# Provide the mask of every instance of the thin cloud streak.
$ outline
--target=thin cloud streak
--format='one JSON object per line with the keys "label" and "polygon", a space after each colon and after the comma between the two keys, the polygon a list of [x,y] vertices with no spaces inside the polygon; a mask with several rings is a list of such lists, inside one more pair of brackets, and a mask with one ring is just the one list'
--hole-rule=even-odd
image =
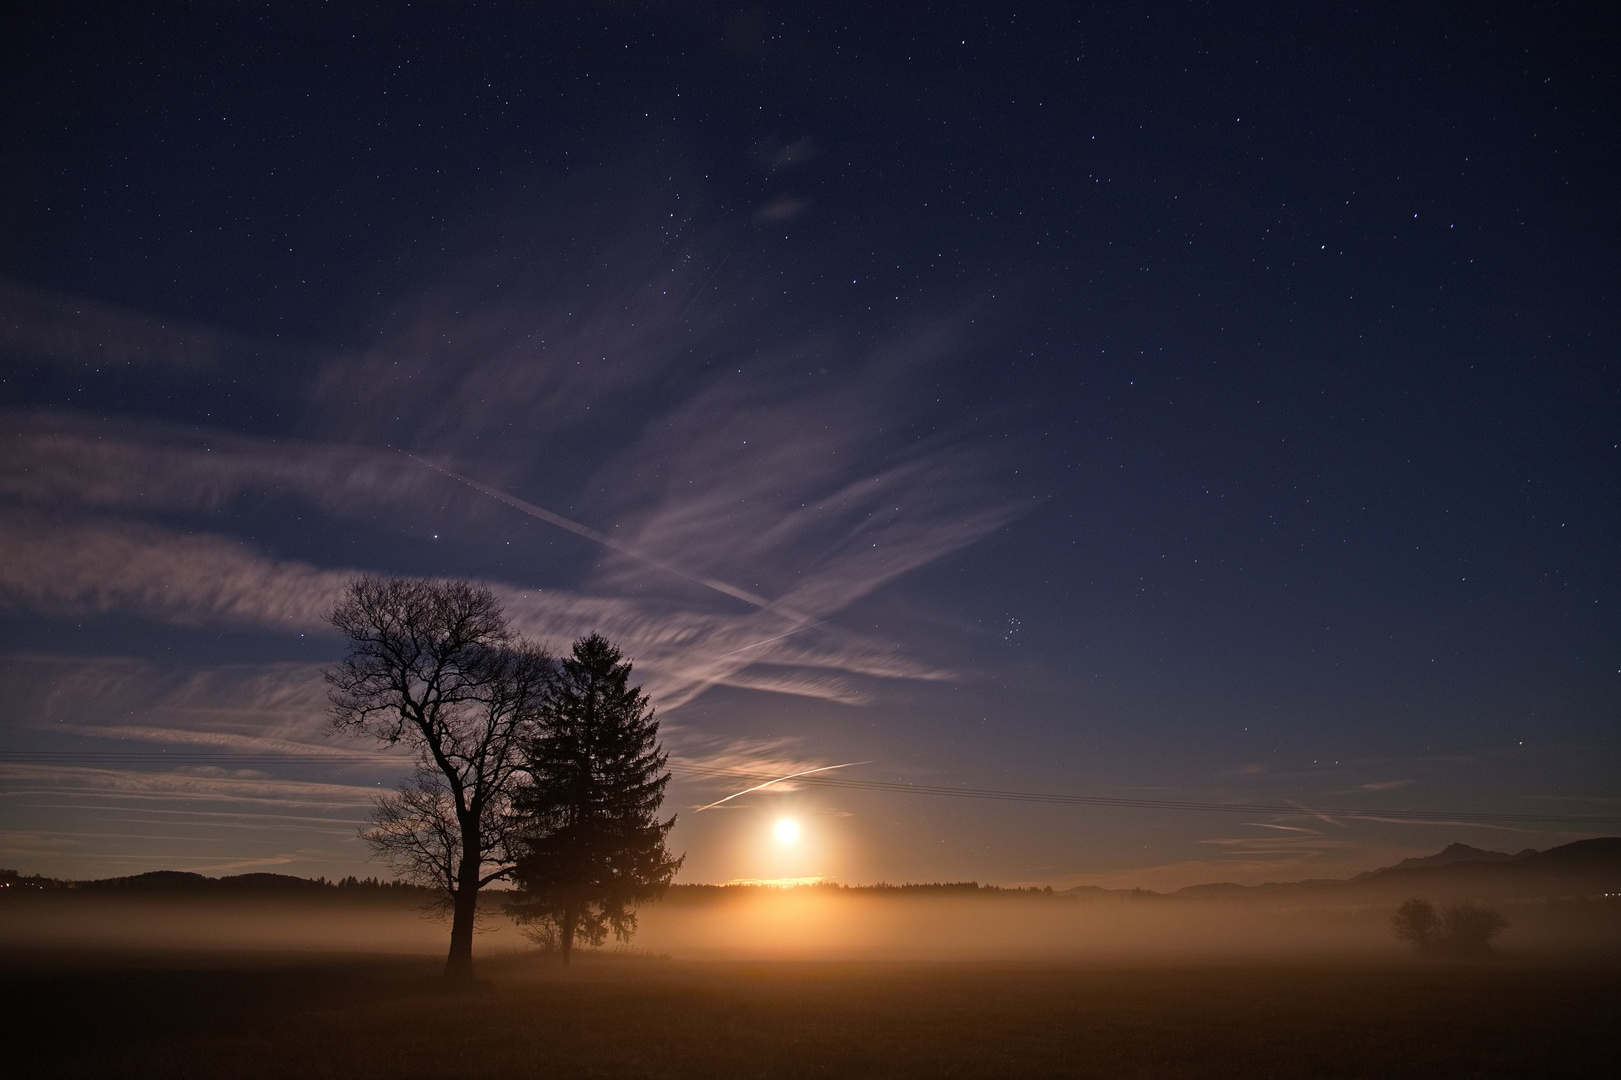
{"label": "thin cloud streak", "polygon": [[[330,360],[312,388],[310,401],[346,437],[399,445],[398,431],[412,432],[411,450],[467,462],[488,458],[493,448],[521,444],[532,453],[568,443],[602,419],[606,406],[657,400],[656,390],[691,362],[691,342],[721,329],[719,305],[707,288],[721,250],[732,241],[724,232],[699,240],[691,227],[702,177],[688,175],[677,187],[606,195],[598,178],[550,201],[571,210],[546,221],[527,214],[490,234],[487,250],[458,260],[379,317],[376,337],[363,352]],[[504,469],[516,459],[496,454]]]}
{"label": "thin cloud streak", "polygon": [[785,784],[803,776],[869,763],[862,761],[816,767],[799,771],[749,787],[706,805],[697,808],[692,812],[697,813],[716,808],[732,800],[748,794]]}
{"label": "thin cloud streak", "polygon": [[[634,491],[623,479],[661,471],[667,480],[610,516],[615,530],[592,529],[441,464],[439,478],[401,457],[358,448],[258,441],[203,432],[129,428],[111,440],[92,423],[62,415],[31,419],[6,452],[14,464],[8,494],[36,505],[136,512],[173,508],[206,514],[244,497],[291,494],[337,514],[354,515],[368,506],[403,510],[429,497],[443,501],[446,476],[524,513],[590,538],[608,549],[591,579],[574,591],[497,586],[520,626],[554,643],[599,630],[621,637],[667,708],[676,708],[715,685],[860,705],[873,695],[847,678],[946,679],[954,674],[897,655],[894,646],[827,626],[825,620],[899,576],[981,537],[1025,508],[1007,499],[990,499],[984,460],[947,444],[901,452],[878,437],[905,380],[959,346],[953,323],[918,326],[871,352],[855,373],[814,393],[785,392],[772,372],[787,359],[765,360],[751,391],[713,378],[686,398],[673,398],[661,421],[605,465],[596,487]],[[0,518],[0,540],[17,555],[0,573],[0,601],[54,615],[123,612],[184,624],[233,623],[287,631],[325,630],[323,617],[354,572],[268,559],[226,536],[178,533],[130,518],[76,518],[16,508]],[[610,373],[594,367],[571,376],[586,399],[666,370],[669,357]],[[758,609],[750,614],[712,610],[671,585],[691,580]],[[493,356],[466,375],[469,385],[502,382],[501,364],[517,360]],[[722,566],[776,585],[778,594],[717,575]],[[738,455],[732,439],[762,448],[760,459]],[[786,641],[781,618],[813,634]],[[328,370],[331,380],[356,373],[345,359]]]}
{"label": "thin cloud streak", "polygon": [[32,732],[30,755],[48,755],[50,745],[72,758],[98,753],[61,745],[59,737],[89,738],[155,747],[184,746],[238,754],[269,755],[374,767],[397,755],[383,755],[373,746],[330,737],[326,690],[320,667],[306,664],[229,665],[199,670],[172,669],[128,657],[73,657],[20,653],[0,660],[0,677],[12,688],[15,730]]}
{"label": "thin cloud streak", "polygon": [[[326,817],[278,813],[200,810],[193,808],[173,809],[141,805],[139,813],[181,816],[205,823],[203,819],[219,818],[228,819],[240,819],[245,822],[262,821],[269,824],[242,826],[259,829],[275,829],[280,823],[295,822],[312,822],[350,826],[342,832],[349,833],[363,819],[356,817]],[[129,811],[100,804],[49,803],[33,804],[19,802],[14,804],[22,808],[44,807],[104,813],[114,812],[125,813]],[[19,793],[0,793],[0,796],[10,797]],[[61,792],[45,792],[52,796]]]}
{"label": "thin cloud streak", "polygon": [[0,496],[43,505],[132,510],[210,513],[247,498],[296,497],[339,517],[354,517],[387,507],[403,513],[442,492],[446,483],[384,449],[291,440],[256,439],[210,428],[179,428],[162,424],[105,421],[61,412],[0,413],[16,435],[0,446]]}
{"label": "thin cloud streak", "polygon": [[[171,819],[157,820],[131,816],[127,809],[101,806],[100,813],[115,817],[120,823],[145,824],[173,827],[177,824],[190,824],[199,829],[232,830],[243,832],[304,832],[326,835],[350,837],[356,835],[357,822],[343,819],[336,820],[331,824],[345,826],[338,828],[294,823],[281,816],[265,815],[272,820],[265,824],[253,824],[248,822],[191,820],[199,815],[187,814],[188,822],[177,822]],[[93,837],[115,834],[62,830],[36,830],[30,835],[43,836]],[[158,838],[150,834],[121,834],[136,837]],[[187,837],[167,837],[175,839],[187,839]],[[23,808],[36,808],[25,804]]]}
{"label": "thin cloud streak", "polygon": [[[0,517],[0,539],[14,555],[0,567],[0,601],[53,614],[125,612],[182,624],[242,624],[288,631],[325,630],[324,617],[357,571],[321,570],[306,564],[268,560],[243,545],[215,536],[181,536],[157,527],[126,522],[56,521],[26,511]],[[712,686],[733,681],[753,689],[854,702],[863,695],[838,681],[766,670],[742,676],[743,669],[764,664],[823,667],[883,678],[941,678],[943,673],[888,654],[893,650],[858,635],[818,627],[824,648],[767,641],[770,615],[731,616],[669,608],[631,600],[497,586],[497,590],[520,629],[543,640],[569,641],[601,629],[622,640],[670,709]],[[746,645],[763,646],[743,654]]]}
{"label": "thin cloud streak", "polygon": [[[323,617],[353,573],[264,560],[245,546],[221,537],[177,535],[157,527],[124,520],[57,520],[23,509],[0,519],[0,535],[17,555],[0,574],[0,598],[50,613],[129,611],[183,623],[240,622],[294,630],[324,629]],[[658,650],[673,638],[707,629],[713,640],[678,657],[646,657],[644,666],[686,668],[670,692],[683,701],[710,685],[729,684],[856,703],[866,699],[862,693],[830,682],[758,673],[742,678],[736,673],[755,663],[822,666],[885,678],[942,678],[950,675],[908,661],[872,658],[892,650],[863,641],[835,649],[780,646],[784,634],[767,624],[607,597],[508,588],[501,591],[522,596],[532,631],[547,636],[597,630],[608,620]],[[939,551],[896,551],[905,545],[887,543],[886,564],[874,571],[837,560],[821,572],[837,585],[802,585],[798,593],[829,613]],[[944,531],[930,546],[944,549],[973,538],[1002,519],[1000,513],[956,536]],[[655,620],[662,624],[657,634],[634,626]],[[787,617],[807,617],[791,609]]]}
{"label": "thin cloud streak", "polygon": [[[959,675],[871,633],[838,626],[839,614],[910,572],[977,541],[1030,508],[998,470],[1009,457],[925,416],[917,383],[964,349],[967,316],[931,317],[826,335],[810,311],[792,320],[737,300],[752,271],[720,241],[701,247],[690,230],[672,247],[667,209],[591,245],[588,266],[570,267],[528,253],[587,248],[546,244],[445,276],[385,318],[363,353],[327,355],[309,397],[334,441],[288,440],[65,412],[6,413],[15,434],[0,449],[0,605],[57,619],[107,615],[265,635],[330,633],[324,619],[354,576],[391,567],[276,558],[242,535],[244,522],[288,504],[371,534],[419,536],[425,511],[466,523],[454,557],[480,563],[484,524],[520,529],[518,513],[600,545],[593,563],[551,580],[489,582],[518,630],[559,650],[593,631],[613,637],[666,717],[714,687],[860,708],[908,681],[948,681]],[[324,692],[317,665],[239,665],[185,672],[116,657],[79,667],[53,662],[23,717],[31,738],[74,738],[242,755],[281,755],[385,769],[372,750],[327,742]],[[182,772],[11,763],[0,775],[7,794],[129,806],[367,807],[378,789],[292,781],[209,765]],[[693,744],[685,761],[783,775],[828,767],[777,747]]]}
{"label": "thin cloud streak", "polygon": [[233,750],[249,753],[291,755],[313,759],[335,759],[359,765],[375,765],[389,760],[409,768],[414,759],[400,753],[385,755],[374,749],[330,743],[318,744],[216,731],[164,728],[133,724],[107,727],[79,726],[62,728],[63,733],[121,740],[134,740],[154,744],[196,746]]}
{"label": "thin cloud streak", "polygon": [[12,794],[39,794],[66,789],[85,794],[96,793],[112,797],[237,802],[274,802],[281,805],[335,808],[347,806],[370,806],[379,792],[373,787],[262,778],[225,778],[176,773],[0,762],[0,782],[49,786],[13,789]]}
{"label": "thin cloud streak", "polygon": [[8,278],[0,278],[0,356],[16,361],[85,367],[161,366],[188,369],[208,368],[219,362],[229,347],[226,337],[209,328],[152,315],[89,298],[52,292]]}
{"label": "thin cloud streak", "polygon": [[[659,477],[618,527],[632,546],[702,574],[747,572],[758,590],[803,613],[823,619],[905,572],[973,542],[1022,511],[1026,505],[996,494],[987,456],[950,445],[897,444],[882,432],[906,423],[894,383],[956,347],[954,334],[923,328],[907,345],[877,350],[860,370],[835,382],[818,385],[786,371],[790,357],[765,364],[752,380],[717,380],[669,413],[603,473],[604,486],[617,475]],[[632,560],[608,558],[592,583],[615,591],[662,590],[663,584]]]}
{"label": "thin cloud streak", "polygon": [[9,555],[0,564],[0,604],[25,607],[50,615],[128,612],[182,624],[236,623],[266,626],[291,632],[324,629],[324,615],[336,602],[351,575],[340,571],[324,571],[304,563],[274,562],[258,557],[248,546],[217,536],[182,536],[154,526],[124,521],[52,520],[29,510],[0,515],[0,545]]}
{"label": "thin cloud streak", "polygon": [[610,536],[458,473],[404,451],[398,451],[423,466],[437,471],[530,516],[565,529],[621,554],[634,558],[651,566],[765,610],[771,610],[802,623],[811,621],[775,605],[770,600],[716,579],[693,575],[675,566],[621,543]]}
{"label": "thin cloud streak", "polygon": [[[666,729],[666,745],[670,747],[670,767],[682,784],[724,790],[732,786],[737,775],[791,777],[808,775],[827,767],[826,761],[806,759],[795,752],[801,740],[791,737],[720,740],[689,729],[673,726]],[[785,792],[800,790],[802,786],[789,777],[775,781],[774,791]]]}

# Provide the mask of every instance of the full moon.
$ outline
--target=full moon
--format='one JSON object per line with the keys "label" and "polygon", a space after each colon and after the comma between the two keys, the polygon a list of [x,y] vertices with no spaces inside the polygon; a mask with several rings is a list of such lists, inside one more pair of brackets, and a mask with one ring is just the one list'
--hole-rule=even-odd
{"label": "full moon", "polygon": [[774,827],[774,835],[778,843],[785,845],[791,845],[796,843],[800,836],[800,828],[797,822],[792,819],[785,818],[779,820]]}

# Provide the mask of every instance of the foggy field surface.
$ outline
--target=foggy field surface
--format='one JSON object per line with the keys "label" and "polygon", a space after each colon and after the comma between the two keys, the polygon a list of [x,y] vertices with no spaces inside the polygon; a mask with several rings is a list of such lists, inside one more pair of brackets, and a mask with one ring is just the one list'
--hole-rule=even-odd
{"label": "foggy field surface", "polygon": [[[802,889],[694,888],[673,890],[665,901],[642,906],[632,951],[680,960],[771,960],[1183,962],[1325,961],[1359,963],[1399,961],[1409,952],[1390,932],[1394,903],[1310,907],[1260,902],[1111,897],[1079,899],[1028,894],[904,895],[811,887]],[[411,899],[359,902],[339,897],[174,897],[68,891],[4,897],[0,907],[0,948],[33,948],[337,952],[442,955],[446,926]],[[1621,966],[1621,899],[1498,903],[1510,926],[1497,943],[1506,958],[1522,962],[1605,957]],[[483,898],[487,926],[474,945],[482,957],[528,951],[533,946],[500,912],[503,898],[498,892]]]}
{"label": "foggy field surface", "polygon": [[[717,890],[720,896],[677,896],[642,910],[635,948],[679,959],[1002,960],[1070,960],[1118,962],[1322,960],[1372,962],[1403,958],[1409,950],[1390,931],[1394,904],[1323,906],[1237,901],[1102,898],[1094,900],[1029,895],[899,896],[809,888],[788,890]],[[1507,956],[1608,958],[1621,965],[1621,900],[1573,900],[1496,904],[1511,924],[1499,943]]]}
{"label": "foggy field surface", "polygon": [[1080,900],[1025,894],[911,896],[814,889],[684,889],[645,909],[633,950],[578,953],[572,969],[533,951],[504,919],[478,940],[477,987],[457,994],[441,980],[444,928],[410,902],[113,897],[75,892],[8,896],[0,908],[0,1014],[14,1074],[74,1077],[880,1077],[1572,1077],[1612,1075],[1621,998],[1621,904],[1607,900],[1501,905],[1511,925],[1498,956],[1477,962],[1418,961],[1392,937],[1388,906],[1302,909],[1253,903],[1115,898]]}
{"label": "foggy field surface", "polygon": [[[299,900],[133,897],[51,894],[8,898],[0,908],[0,947],[206,951],[281,950],[296,952],[328,952],[442,955],[449,935],[444,919],[417,903],[348,903]],[[492,913],[491,931],[478,937],[483,952],[527,950],[533,947],[508,920]]]}
{"label": "foggy field surface", "polygon": [[1489,962],[1480,964],[1053,964],[996,962],[694,962],[586,953],[568,970],[541,956],[485,959],[475,988],[455,993],[439,979],[440,962],[429,958],[242,954],[73,953],[11,949],[0,955],[0,1006],[12,1075],[67,1077],[757,1077],[1596,1077],[1613,1075],[1621,981],[1616,967]]}

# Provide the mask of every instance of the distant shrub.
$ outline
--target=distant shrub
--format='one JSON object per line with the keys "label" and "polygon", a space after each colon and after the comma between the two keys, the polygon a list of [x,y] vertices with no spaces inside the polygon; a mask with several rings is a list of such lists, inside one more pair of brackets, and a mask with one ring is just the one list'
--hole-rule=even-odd
{"label": "distant shrub", "polygon": [[1491,940],[1507,926],[1506,920],[1494,909],[1468,902],[1448,906],[1438,913],[1429,901],[1415,897],[1404,901],[1398,908],[1392,920],[1392,928],[1399,939],[1411,945],[1421,954],[1465,956],[1485,955],[1491,953]]}
{"label": "distant shrub", "polygon": [[1479,955],[1491,952],[1490,940],[1507,927],[1507,921],[1494,909],[1470,903],[1464,903],[1447,907],[1441,914],[1442,925],[1439,946],[1441,951],[1463,955]]}
{"label": "distant shrub", "polygon": [[1429,951],[1433,946],[1441,920],[1432,904],[1426,900],[1414,897],[1404,901],[1397,909],[1392,921],[1393,930],[1399,939],[1411,945],[1420,952]]}

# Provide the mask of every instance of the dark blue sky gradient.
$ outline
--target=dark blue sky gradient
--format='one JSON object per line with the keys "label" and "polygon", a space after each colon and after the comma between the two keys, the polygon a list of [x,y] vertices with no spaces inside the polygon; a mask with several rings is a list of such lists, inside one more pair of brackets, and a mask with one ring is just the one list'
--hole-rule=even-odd
{"label": "dark blue sky gradient", "polygon": [[[0,264],[7,324],[4,394],[19,476],[42,476],[40,431],[141,448],[112,486],[170,474],[161,453],[232,454],[254,481],[196,499],[15,486],[0,509],[65,567],[92,533],[228,539],[281,566],[458,576],[733,619],[743,605],[612,561],[595,545],[389,457],[406,448],[697,571],[781,598],[820,566],[845,581],[866,531],[912,554],[823,613],[846,651],[889,650],[917,669],[900,677],[783,655],[761,667],[837,671],[863,689],[829,697],[734,681],[673,695],[664,715],[678,757],[815,764],[873,758],[872,777],[1030,790],[1467,811],[1615,814],[1621,675],[1617,280],[1617,20],[1603,5],[1362,6],[948,5],[923,14],[835,5],[281,5],[45,6],[9,16],[0,43]],[[974,805],[819,789],[775,797],[825,825],[824,873],[843,878],[1186,882],[1349,873],[1456,839],[1507,851],[1614,829],[1507,831],[1279,818],[1253,826],[1186,815]],[[310,669],[337,656],[332,635],[106,597],[84,569],[63,586],[11,585],[2,638],[21,708],[2,735],[13,749],[92,751],[109,739],[50,731],[109,706],[175,721],[174,688],[202,672]],[[327,876],[362,857],[355,842],[236,850],[230,835],[140,844],[45,800],[14,817],[0,859],[56,873],[256,864]],[[253,471],[286,449],[393,462],[407,487],[347,505]],[[161,324],[213,342],[205,365],[48,356],[70,323],[92,338]],[[755,876],[738,838],[778,804],[766,796],[742,810],[682,820],[693,881]],[[144,664],[143,688],[73,705],[74,662]],[[839,491],[840,507],[744,557],[726,545]],[[753,525],[695,494],[724,465]],[[272,725],[318,738],[318,692]],[[864,509],[844,485],[878,474],[898,478]],[[676,810],[710,801],[712,785],[678,781]]]}

